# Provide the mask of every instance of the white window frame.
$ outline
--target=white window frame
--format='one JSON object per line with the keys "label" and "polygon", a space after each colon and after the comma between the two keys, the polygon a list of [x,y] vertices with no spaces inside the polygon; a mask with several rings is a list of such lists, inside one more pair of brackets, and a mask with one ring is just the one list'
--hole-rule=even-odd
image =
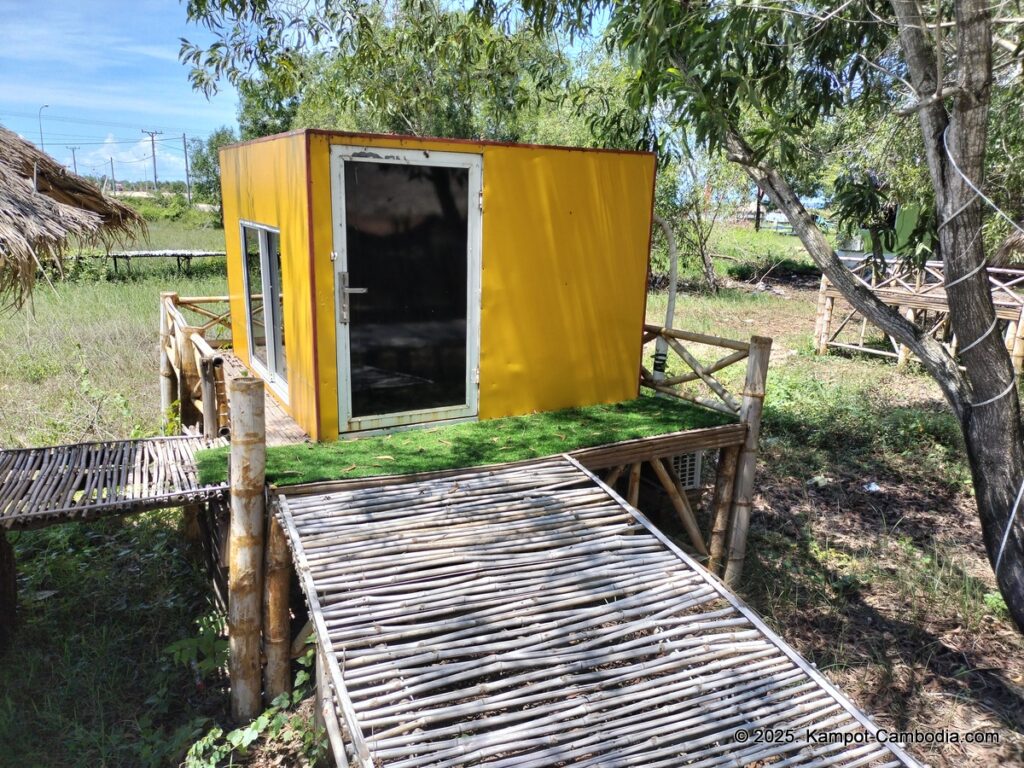
{"label": "white window frame", "polygon": [[[338,389],[339,433],[343,435],[353,432],[387,430],[426,423],[476,420],[479,410],[479,370],[482,242],[482,154],[396,149],[366,146],[335,146],[330,150],[333,240],[335,324],[338,330],[336,352]],[[358,417],[352,416],[349,324],[340,322],[339,298],[344,274],[348,272],[346,232],[344,163],[360,161],[468,169],[467,271],[466,402],[458,405]]]}
{"label": "white window frame", "polygon": [[[239,224],[248,340],[249,364],[254,370],[287,405],[288,393],[287,379],[283,380],[276,372],[279,367],[277,336],[279,303],[277,299],[268,302],[272,287],[270,250],[268,239],[269,234],[276,234],[280,245],[280,229],[248,220],[242,219]],[[267,360],[266,366],[253,355],[253,320],[246,237],[246,229],[254,231],[258,234],[259,254],[261,273],[261,294],[263,298],[263,308],[266,340]],[[283,293],[282,275],[278,274],[278,284]],[[281,337],[281,347],[285,346],[282,332]]]}

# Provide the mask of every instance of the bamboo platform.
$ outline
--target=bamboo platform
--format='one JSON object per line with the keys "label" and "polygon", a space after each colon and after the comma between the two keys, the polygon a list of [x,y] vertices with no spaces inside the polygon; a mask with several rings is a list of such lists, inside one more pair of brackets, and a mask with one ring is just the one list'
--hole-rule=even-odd
{"label": "bamboo platform", "polygon": [[[945,267],[941,261],[927,261],[916,271],[890,258],[881,269],[872,258],[864,256],[847,256],[843,260],[857,281],[884,303],[895,308],[908,320],[943,344],[951,356],[956,356],[960,345],[951,326],[946,290]],[[818,354],[826,354],[830,348],[892,358],[901,366],[909,360],[911,351],[892,337],[881,333],[881,338],[871,338],[868,322],[824,275],[820,285],[816,317],[814,348]],[[990,267],[986,269],[998,331],[1002,336],[1014,368],[1019,374],[1024,368],[1024,269]]]}
{"label": "bamboo platform", "polygon": [[[713,765],[892,766],[918,764],[897,746],[863,738],[877,731],[873,723],[720,583],[573,458],[564,456],[516,466],[473,470],[411,484],[276,497],[276,513],[288,539],[319,640],[319,700],[337,766],[403,768],[469,766],[709,766]],[[776,739],[737,738],[735,733],[758,728],[782,729]],[[848,743],[809,743],[807,733],[850,734]]]}
{"label": "bamboo platform", "polygon": [[227,440],[192,437],[170,437],[104,442],[95,442],[37,448],[0,451],[0,530],[18,530],[98,517],[192,504],[223,497],[227,491],[227,485],[200,486],[196,475],[195,452],[203,448],[227,445]]}

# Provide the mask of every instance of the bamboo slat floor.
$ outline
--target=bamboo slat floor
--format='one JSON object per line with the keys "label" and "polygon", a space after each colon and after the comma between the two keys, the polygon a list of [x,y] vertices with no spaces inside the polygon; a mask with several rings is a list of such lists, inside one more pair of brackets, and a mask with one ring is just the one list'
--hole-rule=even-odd
{"label": "bamboo slat floor", "polygon": [[[412,484],[277,498],[276,515],[287,533],[318,637],[330,698],[327,728],[338,765],[401,768],[484,765],[501,768],[516,766],[893,766],[918,764],[898,747],[871,739],[875,725],[720,583],[675,546],[644,517],[571,457],[563,456],[526,465],[481,469]],[[772,740],[737,737],[736,732],[776,728]]]}
{"label": "bamboo slat floor", "polygon": [[[298,443],[309,442],[309,437],[305,432],[284,409],[275,397],[268,394],[265,400],[265,417],[267,444],[271,446],[287,445]],[[229,351],[222,351],[225,378],[228,382],[236,378],[253,375],[239,358]]]}
{"label": "bamboo slat floor", "polygon": [[227,485],[200,486],[196,475],[195,451],[228,444],[224,439],[207,440],[197,437],[168,437],[78,444],[0,451],[0,528],[12,530],[40,527],[57,523],[196,503],[225,496]]}

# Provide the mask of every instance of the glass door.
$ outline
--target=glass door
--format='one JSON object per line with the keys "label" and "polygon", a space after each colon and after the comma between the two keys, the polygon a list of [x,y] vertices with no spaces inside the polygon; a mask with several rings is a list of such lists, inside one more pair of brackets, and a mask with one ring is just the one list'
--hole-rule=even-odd
{"label": "glass door", "polygon": [[343,432],[476,416],[476,393],[481,157],[474,155],[337,147],[332,152],[332,186],[334,222],[336,306],[339,329],[339,405]]}

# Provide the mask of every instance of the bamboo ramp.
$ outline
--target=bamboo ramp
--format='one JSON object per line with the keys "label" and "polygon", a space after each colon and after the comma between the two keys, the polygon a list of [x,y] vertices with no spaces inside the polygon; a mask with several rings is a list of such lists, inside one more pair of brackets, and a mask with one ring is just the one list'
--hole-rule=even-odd
{"label": "bamboo ramp", "polygon": [[227,485],[201,486],[198,481],[194,452],[200,449],[228,445],[224,439],[209,440],[199,437],[168,437],[76,444],[13,450],[0,450],[0,529],[13,530],[40,527],[73,520],[92,519],[103,515],[136,512],[200,502],[226,495]]}
{"label": "bamboo ramp", "polygon": [[[918,765],[898,747],[864,737],[877,731],[873,723],[720,583],[652,526],[648,520],[573,459],[565,456],[522,465],[474,470],[412,484],[277,497],[277,516],[287,534],[319,640],[323,711],[337,764],[368,768],[562,766],[883,766]],[[739,730],[779,728],[770,742],[735,735]],[[832,734],[833,743],[811,743],[808,734]]]}

